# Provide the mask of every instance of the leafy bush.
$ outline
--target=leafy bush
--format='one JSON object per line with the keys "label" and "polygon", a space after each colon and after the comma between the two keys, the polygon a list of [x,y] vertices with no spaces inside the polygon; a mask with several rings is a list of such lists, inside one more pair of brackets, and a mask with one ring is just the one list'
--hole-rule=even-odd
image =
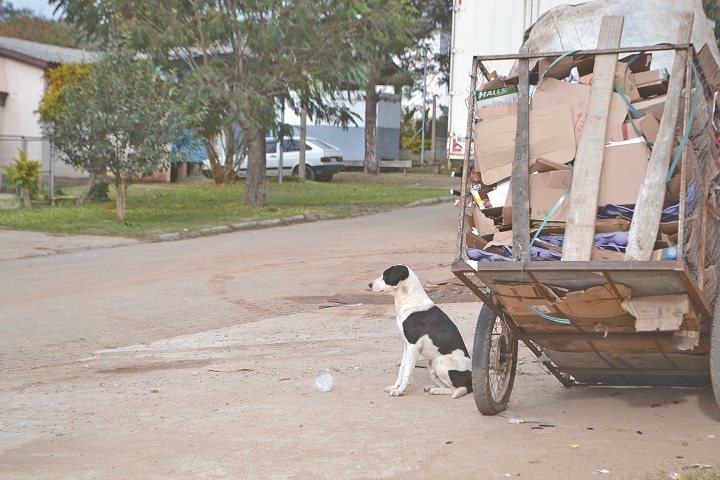
{"label": "leafy bush", "polygon": [[30,208],[31,204],[31,197],[37,193],[41,176],[42,165],[39,161],[28,160],[26,153],[18,148],[19,156],[14,163],[3,167],[7,179],[12,189],[21,189],[25,208]]}

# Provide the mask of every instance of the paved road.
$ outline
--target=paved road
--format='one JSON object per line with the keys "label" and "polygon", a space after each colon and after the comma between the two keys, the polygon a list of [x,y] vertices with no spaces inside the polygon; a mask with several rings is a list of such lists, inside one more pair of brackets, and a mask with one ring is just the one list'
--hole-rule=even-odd
{"label": "paved road", "polygon": [[[542,423],[509,423],[505,417],[481,417],[470,395],[457,400],[424,394],[428,371],[417,367],[405,397],[389,397],[383,390],[395,380],[402,348],[391,298],[369,292],[366,285],[392,263],[409,263],[458,326],[470,348],[480,303],[454,287],[450,266],[454,258],[458,210],[449,204],[402,209],[377,215],[237,232],[173,242],[143,243],[124,239],[56,237],[0,230],[0,479],[343,479],[369,478],[432,479],[453,476],[482,479],[520,478],[634,478],[663,479],[700,465],[720,465],[720,417],[711,390],[657,389],[566,389],[522,348],[508,417]],[[313,390],[313,380],[325,371],[335,376],[335,387],[327,394]]]}
{"label": "paved road", "polygon": [[54,361],[67,361],[110,346],[151,341],[171,335],[193,333],[255,320],[258,314],[291,303],[288,299],[297,298],[301,304],[324,302],[334,293],[357,293],[381,270],[392,263],[407,262],[425,273],[426,281],[451,278],[449,267],[455,250],[457,209],[448,203],[434,206],[406,208],[382,214],[349,219],[305,223],[266,229],[230,233],[172,242],[144,243],[122,238],[57,236],[0,230],[0,325],[4,333],[0,342],[0,362],[5,368],[17,366],[34,367]]}

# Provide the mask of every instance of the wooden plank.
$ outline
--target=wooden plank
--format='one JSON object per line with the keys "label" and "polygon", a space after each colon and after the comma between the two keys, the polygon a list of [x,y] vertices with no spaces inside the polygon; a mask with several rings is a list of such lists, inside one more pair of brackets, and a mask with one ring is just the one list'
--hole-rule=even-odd
{"label": "wooden plank", "polygon": [[[607,119],[613,88],[617,58],[617,54],[596,56],[590,100],[586,121],[576,154],[571,193],[568,200],[569,206],[562,261],[590,261],[594,240],[594,233],[598,203],[599,179],[601,175]],[[602,20],[598,42],[598,48],[610,48],[619,46],[621,38],[624,18],[615,16],[605,16]]]}
{"label": "wooden plank", "polygon": [[[529,192],[529,101],[528,97],[529,79],[529,59],[520,59],[519,64],[518,105],[517,126],[515,142],[515,154],[512,167],[511,188],[513,219],[512,235],[513,253],[513,260],[521,262],[530,245]],[[528,53],[528,46],[523,46],[520,50],[521,54]]]}
{"label": "wooden plank", "polygon": [[[650,261],[660,222],[665,193],[665,181],[668,171],[673,151],[687,59],[687,50],[680,50],[676,52],[668,87],[667,97],[657,137],[650,159],[647,172],[639,193],[634,215],[630,230],[625,260]],[[686,12],[681,15],[679,30],[679,43],[686,43],[690,41],[694,17],[692,13]]]}

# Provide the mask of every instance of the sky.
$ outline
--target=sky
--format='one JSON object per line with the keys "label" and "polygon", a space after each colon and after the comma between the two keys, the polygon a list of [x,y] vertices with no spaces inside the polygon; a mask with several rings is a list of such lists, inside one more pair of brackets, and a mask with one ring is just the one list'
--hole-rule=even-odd
{"label": "sky", "polygon": [[52,18],[55,6],[49,5],[48,0],[3,0],[2,3],[7,4],[12,4],[15,9],[28,9],[38,16],[46,18]]}

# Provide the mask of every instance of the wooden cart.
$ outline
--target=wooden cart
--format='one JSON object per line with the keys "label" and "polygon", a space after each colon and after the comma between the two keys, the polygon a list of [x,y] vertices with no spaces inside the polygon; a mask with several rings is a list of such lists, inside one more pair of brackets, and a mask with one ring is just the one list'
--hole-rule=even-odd
{"label": "wooden cart", "polygon": [[[718,153],[714,125],[714,91],[689,39],[693,16],[682,26],[679,44],[628,48],[603,45],[603,29],[597,49],[577,53],[595,57],[595,83],[602,58],[615,58],[621,53],[675,50],[675,61],[668,91],[666,110],[653,152],[659,155],[675,144],[675,125],[692,133],[682,156],[680,218],[678,223],[677,260],[646,260],[602,261],[565,259],[567,244],[563,247],[563,261],[529,261],[524,258],[531,241],[528,201],[528,66],[531,59],[559,56],[564,52],[530,53],[476,57],[472,65],[473,93],[479,75],[487,73],[483,61],[510,59],[519,60],[518,125],[511,186],[513,214],[513,261],[481,262],[474,269],[467,257],[468,211],[462,207],[459,221],[457,249],[451,271],[483,301],[475,333],[473,355],[473,387],[476,404],[482,414],[493,415],[505,410],[512,390],[517,363],[518,341],[522,341],[564,386],[663,386],[712,387],[720,407],[720,307],[716,305],[717,277],[715,266],[720,255],[720,175],[717,167]],[[580,172],[579,163],[593,161],[582,156],[602,155],[605,125],[594,126],[589,118],[575,160],[577,176]],[[467,186],[473,152],[472,134],[474,103],[468,114],[468,146],[464,162],[461,198],[468,198]],[[637,313],[649,302],[650,312],[663,313],[664,306],[679,307],[672,315],[679,324],[669,327],[666,321]],[[590,110],[601,95],[593,84]],[[645,219],[637,209],[632,228]],[[701,101],[694,105],[689,101],[696,90]],[[672,108],[680,114],[672,119]]]}

